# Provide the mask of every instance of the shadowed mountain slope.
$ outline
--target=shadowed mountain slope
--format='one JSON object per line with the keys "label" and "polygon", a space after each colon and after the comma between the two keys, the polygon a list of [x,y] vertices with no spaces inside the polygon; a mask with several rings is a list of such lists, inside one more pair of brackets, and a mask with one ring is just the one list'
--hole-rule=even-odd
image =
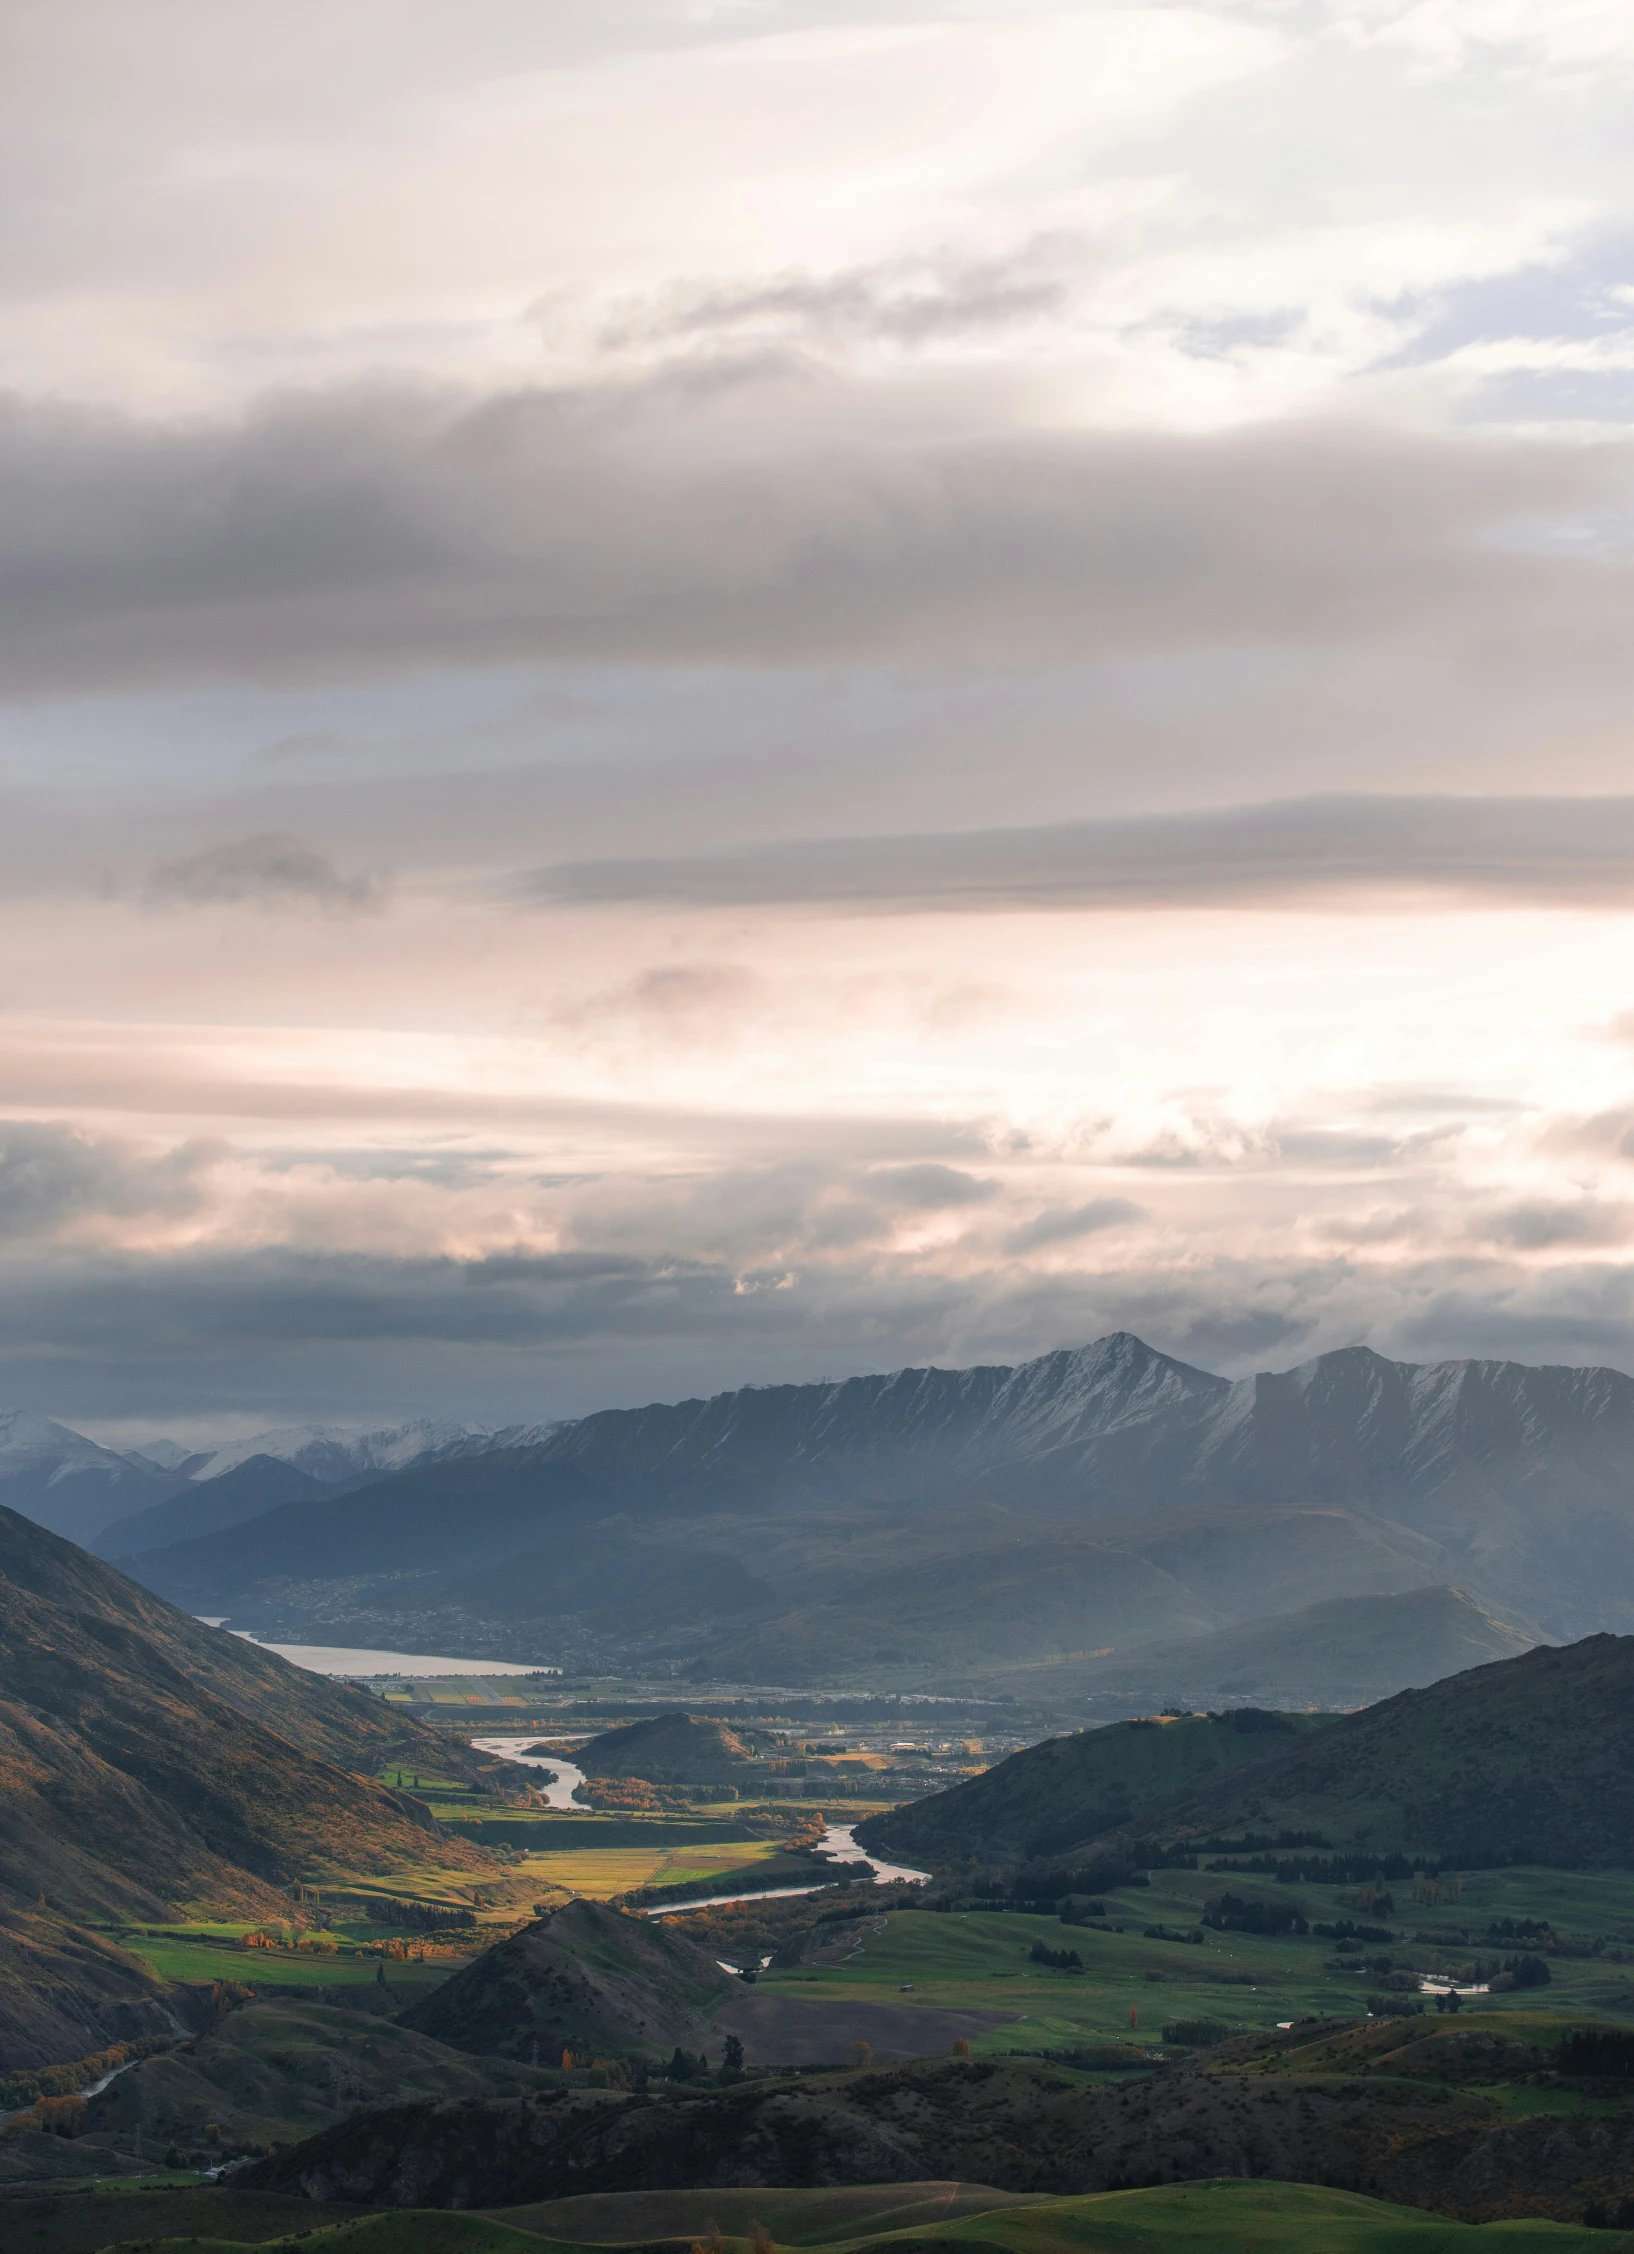
{"label": "shadowed mountain slope", "polygon": [[[1266,1730],[1242,1741],[1258,1758],[1230,1764],[1204,1761],[1228,1729],[1259,1731],[1251,1709],[1215,1718],[1120,1724],[1029,1748],[977,1779],[865,1822],[857,1837],[886,1854],[927,1855],[948,1864],[972,1855],[991,1860],[1121,1851],[1137,1836],[1183,1843],[1188,1838],[1312,1832],[1332,1845],[1380,1855],[1402,1852],[1476,1865],[1513,1861],[1564,1867],[1622,1867],[1634,1856],[1634,1637],[1596,1636],[1562,1649],[1543,1646],[1339,1717],[1272,1715],[1261,1718]],[[1117,1787],[1127,1781],[1126,1812],[1106,1820]]]}
{"label": "shadowed mountain slope", "polygon": [[1424,1852],[1471,1865],[1511,1860],[1569,1867],[1626,1867],[1634,1856],[1634,1637],[1599,1635],[1561,1649],[1545,1646],[1396,1696],[1337,1722],[1254,1770],[1183,1795],[1160,1819],[1163,1833],[1316,1828],[1333,1841],[1377,1852]]}
{"label": "shadowed mountain slope", "polygon": [[470,1443],[348,1495],[285,1505],[244,1523],[143,1554],[142,1577],[180,1603],[268,1631],[435,1649],[452,1633],[477,1633],[497,1656],[707,1656],[763,1673],[774,1655],[803,1681],[886,1663],[924,1680],[1199,1633],[1341,1596],[1456,1585],[1485,1607],[1518,1612],[1557,1639],[1634,1622],[1634,1381],[1613,1371],[1470,1362],[1417,1366],[1346,1348],[1287,1372],[1228,1382],[1120,1334],[1009,1369],[913,1370],[830,1385],[759,1387],[678,1404],[604,1412],[498,1447]]}
{"label": "shadowed mountain slope", "polygon": [[734,1992],[734,1981],[703,1950],[664,1924],[585,1900],[575,1900],[490,1949],[401,2016],[400,2024],[464,2052],[557,2064],[564,2049],[580,2054],[666,2051],[699,2042],[710,2033],[709,2010]]}
{"label": "shadowed mountain slope", "polygon": [[88,1542],[105,1526],[140,1510],[174,1491],[177,1477],[148,1462],[132,1460],[46,1418],[15,1411],[0,1411],[0,1507],[13,1509],[71,1539]]}
{"label": "shadowed mountain slope", "polygon": [[[1513,2103],[1550,2059],[1515,2014],[1497,2043],[1473,2030],[1416,2040],[1402,2021],[1333,2029],[1325,2047],[1301,2030],[1252,2037],[1140,2080],[1090,2085],[1039,2059],[938,2060],[651,2099],[608,2091],[564,2091],[548,2103],[496,2100],[389,2108],[353,2119],[257,2165],[238,2180],[256,2188],[408,2208],[573,2200],[563,2215],[587,2219],[585,2194],[700,2187],[909,2184],[940,2176],[1047,2194],[1120,2190],[1106,2203],[1025,2207],[874,2242],[942,2253],[1094,2249],[1096,2254],[1247,2254],[1411,2254],[1421,2222],[1437,2254],[1466,2243],[1457,2229],[1317,2185],[1340,2185],[1493,2226],[1498,2244],[1535,2250],[1594,2245],[1587,2232],[1561,2226],[1634,2176],[1634,2109],[1604,2102],[1566,2119]],[[857,2238],[838,2216],[806,2240]],[[647,2230],[683,2221],[649,2203]],[[1301,2052],[1322,2047],[1341,2054],[1301,2068]],[[733,2203],[727,2226],[765,2212]],[[1147,2201],[1161,2207],[1149,2231],[1138,2220]],[[550,2229],[549,2209],[516,2217]]]}
{"label": "shadowed mountain slope", "polygon": [[372,1774],[389,1761],[472,1777],[497,1773],[495,1764],[394,1711],[385,1703],[350,1685],[313,1674],[240,1637],[208,1627],[111,1566],[18,1514],[0,1508],[0,1590],[9,1585],[86,1619],[131,1630],[191,1682],[304,1749],[360,1774]]}
{"label": "shadowed mountain slope", "polygon": [[269,1456],[255,1456],[210,1480],[184,1486],[180,1491],[104,1528],[87,1546],[96,1554],[116,1562],[143,1552],[239,1525],[285,1504],[319,1500],[335,1491],[296,1467]]}
{"label": "shadowed mountain slope", "polygon": [[1047,1856],[1126,1826],[1155,1822],[1191,1787],[1265,1757],[1333,1721],[1329,1716],[1277,1713],[1244,1707],[1222,1715],[1130,1720],[1037,1744],[944,1793],[872,1817],[856,1827],[856,1837],[868,1848],[945,1865],[973,1857],[984,1862],[1016,1862]]}

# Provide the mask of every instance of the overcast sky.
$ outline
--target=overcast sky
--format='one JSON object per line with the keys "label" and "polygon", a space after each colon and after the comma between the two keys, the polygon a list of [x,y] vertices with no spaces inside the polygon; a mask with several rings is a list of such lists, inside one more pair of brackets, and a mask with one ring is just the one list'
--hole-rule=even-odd
{"label": "overcast sky", "polygon": [[1409,1360],[1471,1354],[1634,1367],[1634,23],[1627,0],[1223,0],[1195,5],[851,0],[59,1],[13,18],[0,94],[0,913],[0,1399],[125,1439],[440,1414],[493,1423],[775,1379],[1018,1358],[1120,1328],[1233,1375],[1362,1340]]}

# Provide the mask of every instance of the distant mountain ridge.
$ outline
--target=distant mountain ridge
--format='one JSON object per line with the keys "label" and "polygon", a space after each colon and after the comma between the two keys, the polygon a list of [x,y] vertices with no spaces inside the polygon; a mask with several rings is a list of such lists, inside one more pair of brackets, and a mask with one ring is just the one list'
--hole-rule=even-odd
{"label": "distant mountain ridge", "polygon": [[[265,1432],[217,1448],[191,1451],[164,1439],[125,1452],[105,1446],[53,1420],[19,1411],[0,1411],[0,1504],[111,1558],[237,1523],[306,1493],[313,1495],[450,1454],[484,1452],[497,1436],[450,1420],[421,1418],[400,1426],[371,1429],[305,1425]],[[197,1487],[213,1490],[205,1509],[152,1521],[150,1512]],[[137,1521],[128,1532],[110,1536],[125,1520]],[[554,1428],[527,1428],[530,1441]],[[271,1465],[289,1474],[281,1480],[268,1472]]]}
{"label": "distant mountain ridge", "polygon": [[368,1473],[392,1471],[474,1443],[479,1449],[492,1443],[490,1433],[449,1419],[419,1418],[399,1426],[370,1429],[307,1425],[269,1430],[211,1449],[181,1456],[171,1467],[178,1476],[196,1482],[214,1481],[257,1456],[279,1461],[323,1483],[338,1484]]}
{"label": "distant mountain ridge", "polygon": [[[1289,1370],[1232,1381],[1190,1366],[1121,1333],[1010,1368],[918,1369],[821,1385],[751,1387],[701,1400],[600,1412],[566,1424],[459,1441],[346,1497],[250,1516],[248,1524],[144,1552],[139,1571],[178,1602],[278,1634],[436,1650],[456,1634],[495,1656],[639,1659],[706,1648],[743,1679],[812,1681],[868,1666],[906,1682],[1195,1635],[1334,1598],[1450,1586],[1529,1631],[1560,1638],[1634,1623],[1634,1380],[1612,1371],[1476,1361],[1416,1366],[1351,1347]],[[294,1582],[287,1559],[321,1555],[325,1577]]]}

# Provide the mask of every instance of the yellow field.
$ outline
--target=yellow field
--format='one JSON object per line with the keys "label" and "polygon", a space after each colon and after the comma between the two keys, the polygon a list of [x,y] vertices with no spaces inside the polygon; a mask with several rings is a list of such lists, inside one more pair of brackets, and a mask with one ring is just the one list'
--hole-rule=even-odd
{"label": "yellow field", "polygon": [[639,1887],[721,1874],[724,1889],[734,1873],[763,1862],[781,1851],[779,1840],[756,1841],[703,1843],[688,1841],[669,1849],[659,1845],[623,1848],[583,1848],[548,1854],[529,1854],[514,1863],[506,1875],[527,1874],[543,1885],[553,1885],[599,1900]]}

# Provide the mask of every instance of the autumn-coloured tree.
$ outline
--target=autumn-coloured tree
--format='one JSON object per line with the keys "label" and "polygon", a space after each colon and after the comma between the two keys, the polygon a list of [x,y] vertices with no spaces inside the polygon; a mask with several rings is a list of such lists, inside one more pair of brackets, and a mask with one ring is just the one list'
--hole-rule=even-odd
{"label": "autumn-coloured tree", "polygon": [[961,2037],[955,2039],[950,2046],[950,2055],[957,2059],[968,2059],[971,2055],[971,2045],[967,2039]]}
{"label": "autumn-coloured tree", "polygon": [[855,2067],[864,2068],[871,2066],[874,2058],[872,2046],[865,2040],[858,2039],[852,2046],[852,2060]]}

